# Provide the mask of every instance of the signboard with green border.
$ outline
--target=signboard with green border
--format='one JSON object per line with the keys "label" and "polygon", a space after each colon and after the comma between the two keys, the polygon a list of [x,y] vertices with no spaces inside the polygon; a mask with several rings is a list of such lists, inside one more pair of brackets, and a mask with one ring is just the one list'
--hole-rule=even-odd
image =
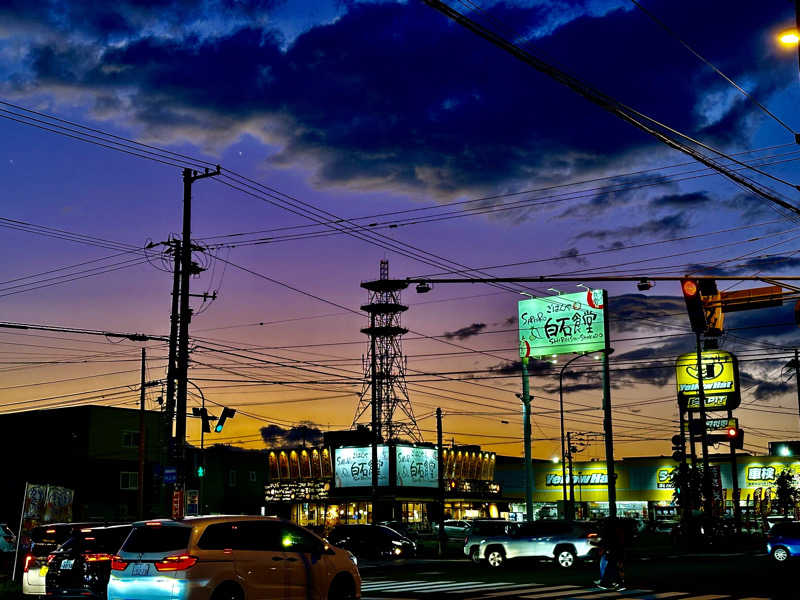
{"label": "signboard with green border", "polygon": [[606,348],[604,290],[599,289],[569,294],[523,300],[518,303],[520,352],[521,357],[533,357],[537,358],[542,356],[592,352]]}

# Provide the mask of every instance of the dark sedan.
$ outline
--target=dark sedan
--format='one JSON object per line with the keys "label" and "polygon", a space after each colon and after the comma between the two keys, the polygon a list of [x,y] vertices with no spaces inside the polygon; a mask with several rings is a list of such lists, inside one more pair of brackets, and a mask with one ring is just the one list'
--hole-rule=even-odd
{"label": "dark sedan", "polygon": [[131,530],[131,525],[114,525],[99,527],[79,527],[74,529],[70,537],[48,556],[45,590],[48,597],[57,598],[106,598],[106,589],[110,575],[112,557],[117,553]]}
{"label": "dark sedan", "polygon": [[416,544],[412,541],[391,528],[380,525],[362,525],[341,525],[334,527],[327,539],[333,545],[348,550],[359,558],[387,559],[414,556],[416,552]]}

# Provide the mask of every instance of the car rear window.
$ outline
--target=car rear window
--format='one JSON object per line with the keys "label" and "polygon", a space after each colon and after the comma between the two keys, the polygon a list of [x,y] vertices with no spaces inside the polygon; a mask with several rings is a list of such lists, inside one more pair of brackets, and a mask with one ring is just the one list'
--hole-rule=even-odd
{"label": "car rear window", "polygon": [[184,549],[188,547],[192,527],[178,525],[176,526],[144,526],[134,527],[121,549],[126,552],[139,553],[166,552]]}
{"label": "car rear window", "polygon": [[506,528],[509,523],[505,521],[478,521],[472,523],[471,531],[473,534],[484,535],[502,535],[506,532]]}

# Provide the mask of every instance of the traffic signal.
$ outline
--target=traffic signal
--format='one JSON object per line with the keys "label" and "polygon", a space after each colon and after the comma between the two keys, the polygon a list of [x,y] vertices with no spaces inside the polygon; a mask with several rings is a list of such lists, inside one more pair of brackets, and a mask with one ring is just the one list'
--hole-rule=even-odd
{"label": "traffic signal", "polygon": [[675,461],[680,462],[684,460],[685,454],[683,440],[682,436],[680,434],[676,434],[671,438],[672,444],[672,456]]}
{"label": "traffic signal", "polygon": [[210,421],[207,409],[203,407],[201,408],[193,407],[192,412],[195,417],[200,417],[202,421],[202,431],[206,433],[211,433]]}
{"label": "traffic signal", "polygon": [[681,287],[686,305],[691,327],[694,332],[704,332],[706,327],[704,309],[698,280],[686,278],[681,280]]}
{"label": "traffic signal", "polygon": [[198,465],[196,472],[198,478],[203,478],[205,474],[205,470],[203,466],[202,465]]}
{"label": "traffic signal", "polygon": [[726,429],[726,435],[728,439],[731,443],[734,449],[743,449],[743,430],[739,428],[730,427]]}
{"label": "traffic signal", "polygon": [[227,419],[229,418],[233,418],[237,410],[226,407],[224,407],[221,414],[219,419],[215,427],[215,432],[219,434],[222,430]]}
{"label": "traffic signal", "polygon": [[721,298],[714,279],[705,279],[683,278],[680,283],[686,305],[692,331],[717,336],[722,333],[723,317]]}

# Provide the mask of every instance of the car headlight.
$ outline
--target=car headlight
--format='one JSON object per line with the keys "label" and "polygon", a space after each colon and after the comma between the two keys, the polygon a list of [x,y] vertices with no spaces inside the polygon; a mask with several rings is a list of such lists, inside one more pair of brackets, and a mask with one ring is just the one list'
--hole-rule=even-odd
{"label": "car headlight", "polygon": [[347,556],[351,561],[354,565],[358,566],[358,561],[356,556],[350,552],[349,551],[345,551]]}

